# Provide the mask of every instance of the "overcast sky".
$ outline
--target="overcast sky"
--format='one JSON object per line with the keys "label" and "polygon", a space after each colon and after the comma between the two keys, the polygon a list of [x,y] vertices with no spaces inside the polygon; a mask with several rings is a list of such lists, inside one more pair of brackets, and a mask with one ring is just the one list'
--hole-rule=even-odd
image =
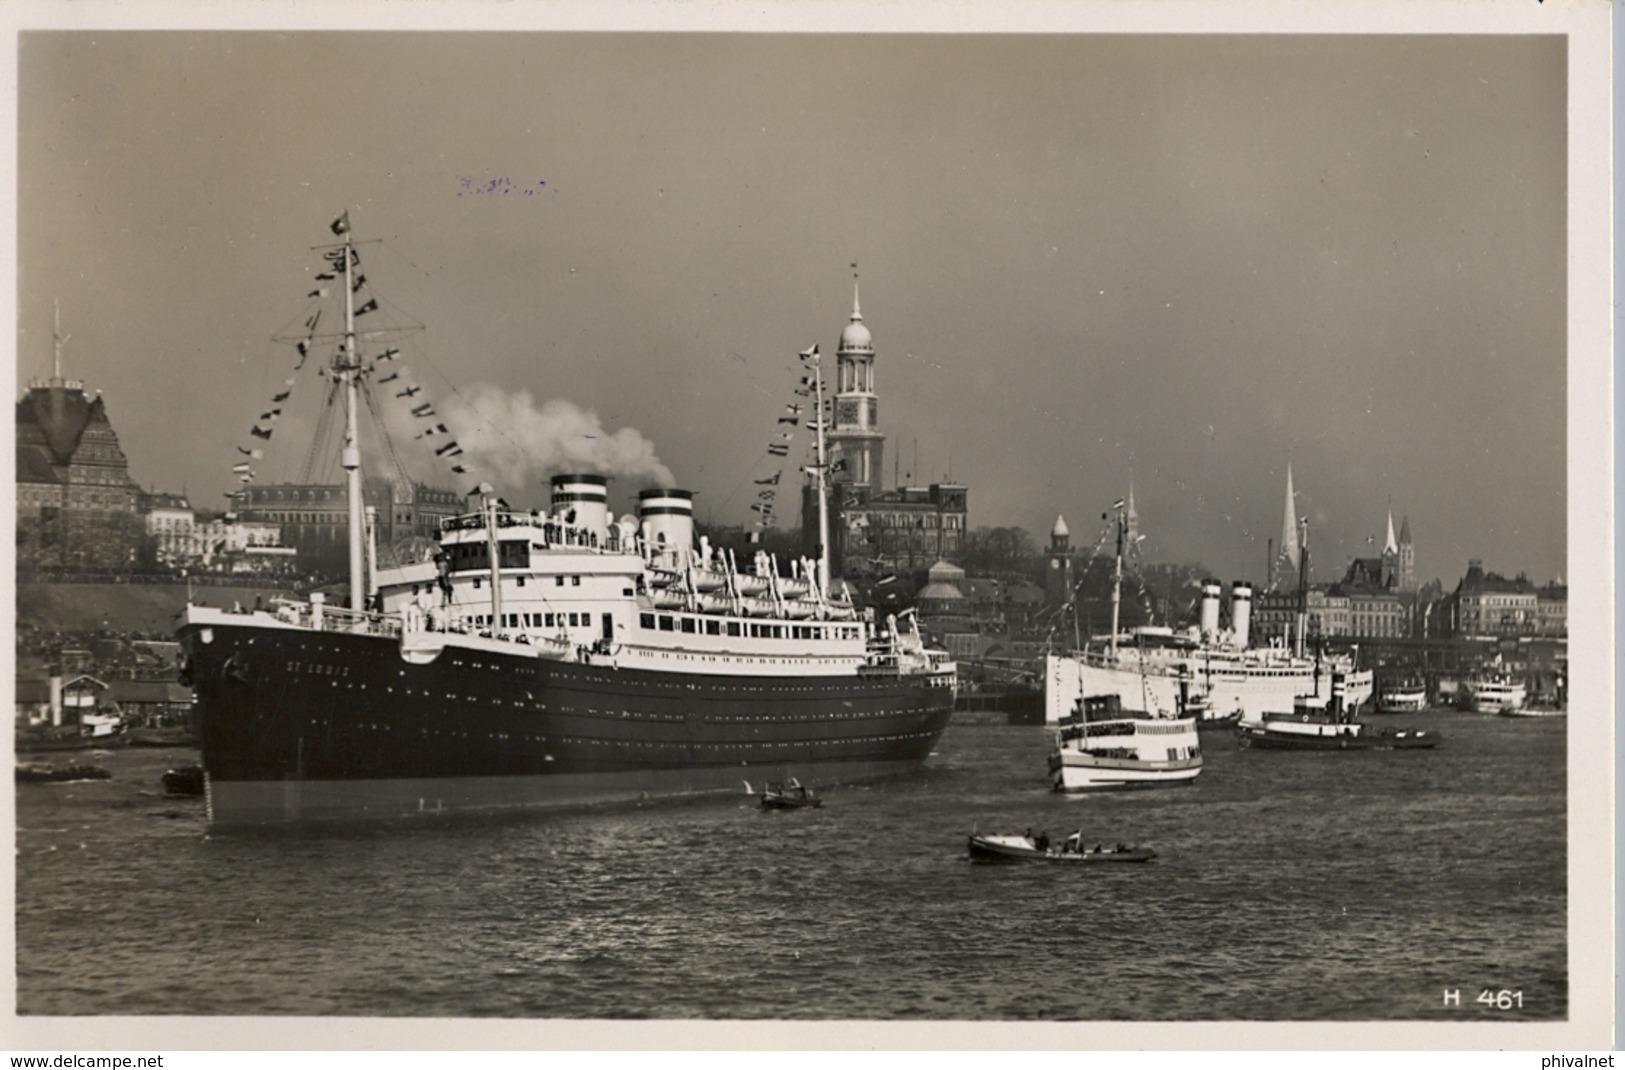
{"label": "overcast sky", "polygon": [[[668,469],[709,520],[744,523],[794,379],[797,352],[815,342],[831,355],[851,307],[854,260],[874,343],[886,472],[968,483],[972,526],[1022,525],[1042,542],[1059,512],[1086,545],[1132,477],[1149,559],[1205,563],[1222,577],[1262,579],[1290,462],[1322,580],[1380,546],[1387,511],[1411,518],[1421,578],[1456,583],[1470,558],[1542,581],[1565,575],[1565,49],[1562,36],[963,36],[147,33],[25,34],[19,50],[19,387],[51,370],[52,299],[61,300],[67,373],[102,391],[138,482],[220,508],[251,427],[298,357],[270,336],[300,324],[329,221],[348,208],[370,283],[386,306],[373,323],[425,323],[402,347],[409,375],[512,502],[541,503],[546,466],[513,460],[580,441],[619,451],[621,509],[644,473]],[[314,425],[314,356],[259,469],[260,481],[298,475]],[[396,412],[397,445],[419,478],[454,486],[449,474]],[[781,494],[781,521],[796,522],[795,495]]]}

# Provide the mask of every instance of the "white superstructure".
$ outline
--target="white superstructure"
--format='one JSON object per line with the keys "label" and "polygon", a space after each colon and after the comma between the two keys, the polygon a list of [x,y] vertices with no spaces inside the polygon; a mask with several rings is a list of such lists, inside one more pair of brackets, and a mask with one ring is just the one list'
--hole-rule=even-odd
{"label": "white superstructure", "polygon": [[1462,684],[1458,694],[1463,709],[1480,712],[1496,713],[1520,710],[1527,700],[1527,687],[1522,681],[1506,675],[1487,675],[1470,679]]}
{"label": "white superstructure", "polygon": [[1086,697],[1058,729],[1056,749],[1049,758],[1054,791],[1068,793],[1182,783],[1192,781],[1201,772],[1202,758],[1195,718],[1157,718],[1141,711],[1125,711],[1115,695]]}

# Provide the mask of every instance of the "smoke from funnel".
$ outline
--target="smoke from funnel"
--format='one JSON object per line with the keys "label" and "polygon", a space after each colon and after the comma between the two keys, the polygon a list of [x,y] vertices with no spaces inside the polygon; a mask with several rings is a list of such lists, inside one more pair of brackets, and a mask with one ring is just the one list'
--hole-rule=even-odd
{"label": "smoke from funnel", "polygon": [[638,431],[629,427],[606,433],[597,414],[562,399],[549,399],[538,407],[528,389],[510,393],[490,384],[480,383],[446,400],[442,408],[473,469],[512,489],[533,487],[558,472],[580,472],[647,481],[653,485],[668,486],[675,482],[672,472],[657,458],[654,446]]}

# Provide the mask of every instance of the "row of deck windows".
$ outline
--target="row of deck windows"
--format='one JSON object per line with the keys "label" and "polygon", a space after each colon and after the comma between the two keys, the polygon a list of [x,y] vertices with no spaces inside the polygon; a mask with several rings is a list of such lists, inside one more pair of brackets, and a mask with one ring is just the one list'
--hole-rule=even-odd
{"label": "row of deck windows", "polygon": [[[526,628],[542,628],[586,626],[591,624],[591,614],[587,612],[549,612],[545,613],[504,613],[502,627],[511,629]],[[486,628],[491,626],[492,616],[488,614],[469,615],[468,622],[475,627]]]}
{"label": "row of deck windows", "polygon": [[639,626],[644,629],[693,634],[740,636],[747,635],[754,638],[786,638],[806,640],[841,639],[856,639],[860,632],[855,626],[813,624],[809,625],[749,623],[734,620],[722,621],[707,618],[675,617],[666,614],[640,613]]}

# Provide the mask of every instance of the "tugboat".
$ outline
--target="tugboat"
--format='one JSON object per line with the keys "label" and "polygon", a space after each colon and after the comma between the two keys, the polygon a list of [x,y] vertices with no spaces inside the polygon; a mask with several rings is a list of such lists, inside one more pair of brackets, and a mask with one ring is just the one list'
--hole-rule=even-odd
{"label": "tugboat", "polygon": [[1236,728],[1238,745],[1243,748],[1305,750],[1426,749],[1437,746],[1442,738],[1436,731],[1393,727],[1376,730],[1354,719],[1345,704],[1344,683],[1341,674],[1333,673],[1330,696],[1311,695],[1298,697],[1291,714],[1265,714],[1261,720],[1243,720]]}

